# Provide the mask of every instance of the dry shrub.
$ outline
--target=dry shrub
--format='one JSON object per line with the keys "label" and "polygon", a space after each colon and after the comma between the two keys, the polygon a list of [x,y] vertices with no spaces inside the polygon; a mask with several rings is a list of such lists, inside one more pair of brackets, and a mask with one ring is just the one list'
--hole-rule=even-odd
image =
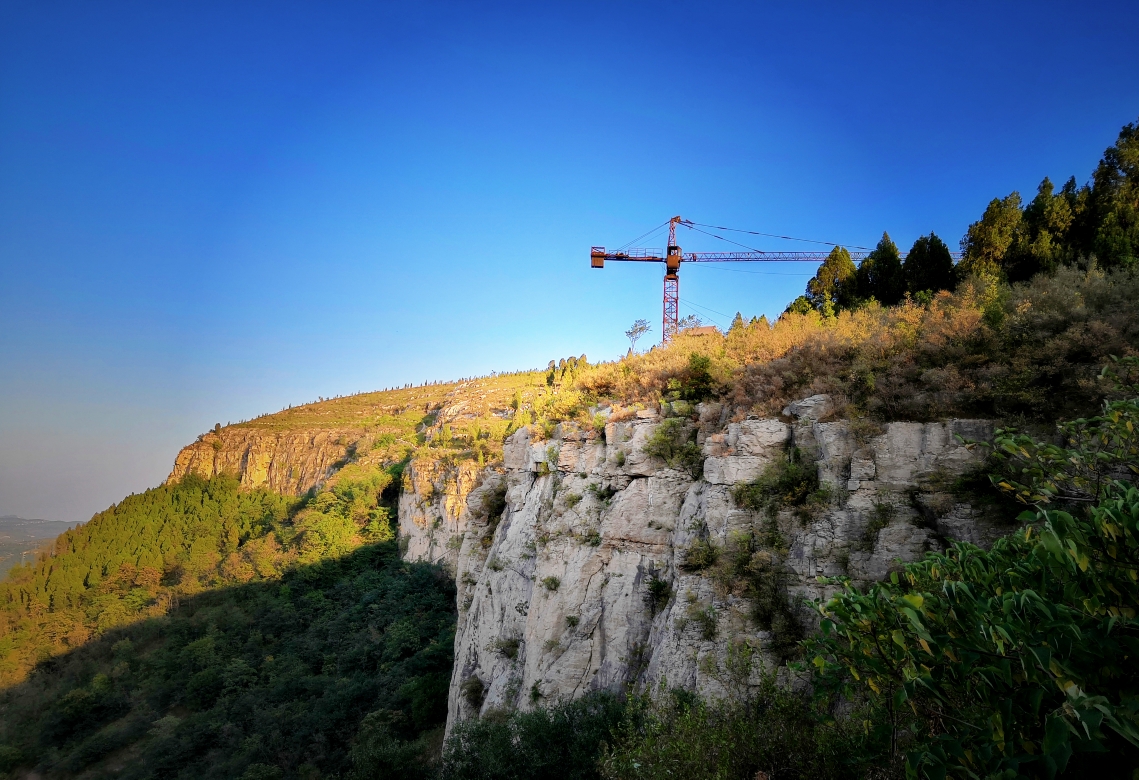
{"label": "dry shrub", "polygon": [[1011,287],[976,278],[965,281],[955,293],[941,292],[926,307],[909,300],[890,308],[872,304],[825,320],[817,314],[785,314],[771,326],[764,320],[734,328],[726,335],[677,338],[669,345],[589,369],[577,379],[581,390],[627,403],[656,401],[668,392],[669,381],[683,377],[693,353],[707,356],[718,395],[741,413],[776,415],[791,401],[817,393],[827,393],[878,419],[932,420],[953,416],[1016,416],[1031,420],[1049,420],[1093,412],[1104,396],[1097,374],[1110,355],[1123,356],[1139,353],[1139,276],[1126,270],[1106,274],[1092,267],[1089,271],[1071,267]]}

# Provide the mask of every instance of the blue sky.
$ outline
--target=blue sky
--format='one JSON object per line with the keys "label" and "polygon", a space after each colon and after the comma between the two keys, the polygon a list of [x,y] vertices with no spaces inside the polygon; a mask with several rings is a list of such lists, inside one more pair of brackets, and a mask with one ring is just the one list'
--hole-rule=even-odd
{"label": "blue sky", "polygon": [[[210,426],[330,395],[537,365],[571,353],[611,359],[627,346],[622,332],[634,318],[647,317],[659,338],[660,268],[638,265],[589,270],[590,245],[619,246],[677,213],[699,222],[869,246],[887,229],[903,249],[931,229],[953,246],[990,199],[1016,189],[1030,196],[1042,177],[1085,180],[1122,125],[1139,118],[1139,66],[1133,46],[1139,11],[1135,3],[880,4],[855,10],[847,4],[43,3],[0,1],[0,512],[75,521],[163,480],[179,447]],[[724,324],[735,313],[777,315],[806,282],[804,267],[686,267],[682,272],[682,310]],[[714,249],[711,238],[681,233],[685,250]],[[756,238],[759,248],[804,248]]]}

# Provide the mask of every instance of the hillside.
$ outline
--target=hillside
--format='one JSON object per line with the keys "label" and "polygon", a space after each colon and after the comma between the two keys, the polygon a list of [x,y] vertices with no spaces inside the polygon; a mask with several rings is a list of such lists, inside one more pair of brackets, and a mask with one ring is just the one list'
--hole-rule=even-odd
{"label": "hillside", "polygon": [[1139,650],[1136,540],[1139,536],[1139,379],[1139,260],[1139,135],[1128,125],[1087,187],[994,201],[962,241],[966,259],[954,269],[941,239],[921,237],[904,264],[888,236],[858,269],[839,247],[778,320],[738,318],[726,332],[682,333],[669,344],[607,363],[569,357],[530,371],[318,401],[207,432],[179,452],[166,484],[125,500],[60,536],[32,563],[15,567],[0,587],[0,772],[47,778],[656,777],[733,777],[952,776],[1054,777],[1092,768],[1108,777],[1139,755],[1139,684],[1128,660]]}
{"label": "hillside", "polygon": [[239,474],[244,488],[265,487],[284,494],[299,495],[319,485],[350,459],[395,463],[428,444],[456,453],[468,452],[474,457],[492,458],[500,456],[503,439],[514,418],[516,405],[528,403],[544,392],[544,372],[519,372],[456,382],[361,394],[298,406],[205,433],[178,454],[167,483],[175,482],[191,472],[208,478],[221,473]]}

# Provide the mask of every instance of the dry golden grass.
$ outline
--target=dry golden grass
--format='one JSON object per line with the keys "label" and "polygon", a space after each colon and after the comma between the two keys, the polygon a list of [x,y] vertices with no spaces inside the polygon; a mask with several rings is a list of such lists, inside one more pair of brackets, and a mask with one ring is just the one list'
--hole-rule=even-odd
{"label": "dry golden grass", "polygon": [[830,393],[853,414],[869,414],[882,419],[933,419],[960,414],[1047,420],[1093,411],[1103,397],[1097,374],[1109,357],[1136,354],[1139,344],[1139,277],[1132,273],[1064,268],[1054,275],[1011,287],[976,278],[964,282],[955,293],[942,292],[926,306],[909,301],[888,309],[874,304],[827,319],[817,314],[785,314],[772,324],[760,320],[720,335],[680,336],[667,346],[588,369],[578,379],[582,392],[628,403],[654,403],[669,396],[669,381],[683,376],[692,354],[707,356],[720,399],[732,404],[737,414],[777,414],[790,401],[816,393]]}

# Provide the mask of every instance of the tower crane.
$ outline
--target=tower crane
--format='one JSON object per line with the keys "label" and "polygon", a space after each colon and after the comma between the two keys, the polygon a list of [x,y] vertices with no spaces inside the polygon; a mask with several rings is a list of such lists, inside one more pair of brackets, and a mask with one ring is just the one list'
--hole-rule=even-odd
{"label": "tower crane", "polygon": [[[679,285],[679,272],[682,262],[784,262],[789,261],[822,263],[829,254],[824,252],[778,251],[767,251],[697,252],[683,253],[676,240],[676,229],[678,225],[692,227],[694,223],[675,215],[669,220],[668,242],[665,254],[661,255],[657,249],[628,249],[611,251],[595,246],[591,248],[591,267],[601,269],[607,261],[664,263],[662,344],[670,341],[678,331]],[[853,261],[859,262],[869,255],[868,251],[849,252]]]}

